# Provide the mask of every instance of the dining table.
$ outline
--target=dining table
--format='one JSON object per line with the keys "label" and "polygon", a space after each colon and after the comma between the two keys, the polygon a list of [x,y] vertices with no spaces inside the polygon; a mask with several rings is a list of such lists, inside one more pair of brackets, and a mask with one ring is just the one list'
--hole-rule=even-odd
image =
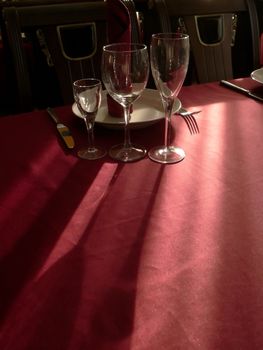
{"label": "dining table", "polygon": [[[67,150],[46,110],[37,110],[23,114],[2,116],[0,122],[0,350],[258,350],[263,350],[263,108],[262,102],[213,82],[182,87],[178,97],[184,107],[190,111],[202,111],[194,115],[200,132],[191,134],[184,119],[178,115],[172,116],[173,142],[184,149],[187,157],[177,164],[161,164],[150,160],[147,156],[140,161],[128,163],[114,161],[109,156],[91,161],[78,158],[77,151],[87,144],[87,132],[83,121],[74,114],[70,105],[54,108],[60,120],[69,127],[75,141],[75,149]],[[164,142],[164,118],[155,123],[131,129],[132,141],[149,149]],[[108,149],[123,140],[123,128],[111,128],[95,123],[95,143]],[[237,84],[262,94],[262,84],[248,77],[232,80]]]}

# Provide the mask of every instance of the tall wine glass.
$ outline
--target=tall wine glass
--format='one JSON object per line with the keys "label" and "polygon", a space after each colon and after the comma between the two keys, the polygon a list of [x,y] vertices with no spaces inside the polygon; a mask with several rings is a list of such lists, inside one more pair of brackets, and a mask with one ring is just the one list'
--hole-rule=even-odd
{"label": "tall wine glass", "polygon": [[100,80],[91,78],[81,79],[73,82],[73,90],[74,98],[83,119],[84,119],[88,134],[88,147],[77,152],[80,158],[92,160],[101,158],[107,154],[105,150],[94,146],[94,124],[96,115],[101,102],[101,92],[102,88]]}
{"label": "tall wine glass", "polygon": [[184,159],[185,153],[181,148],[171,145],[171,134],[172,130],[171,119],[174,102],[183,84],[187,72],[189,59],[189,37],[187,34],[177,33],[161,33],[157,34],[153,34],[152,37],[150,52],[151,56],[151,67],[153,76],[156,86],[159,91],[164,106],[165,114],[165,130],[164,145],[153,148],[148,152],[150,159],[160,163],[175,163]]}
{"label": "tall wine glass", "polygon": [[139,98],[145,88],[148,80],[149,70],[149,61],[147,48],[144,44],[126,43],[118,43],[104,46],[103,48],[102,63],[102,79],[107,91],[111,97],[121,105],[124,109],[125,132],[124,143],[113,146],[109,151],[109,155],[114,159],[125,162],[129,162],[141,159],[146,155],[146,149],[131,144],[129,127],[130,115],[130,108],[132,103]]}

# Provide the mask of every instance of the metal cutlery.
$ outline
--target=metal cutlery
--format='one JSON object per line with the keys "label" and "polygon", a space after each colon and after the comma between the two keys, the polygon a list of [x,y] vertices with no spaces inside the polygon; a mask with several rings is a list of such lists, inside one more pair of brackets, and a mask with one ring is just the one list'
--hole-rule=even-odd
{"label": "metal cutlery", "polygon": [[240,86],[225,80],[221,80],[220,83],[221,85],[229,88],[242,93],[259,101],[263,102],[263,97],[251,91]]}
{"label": "metal cutlery", "polygon": [[183,118],[186,123],[191,134],[196,134],[200,132],[199,129],[198,124],[194,116],[194,114],[197,114],[201,112],[200,110],[191,112],[186,110],[185,108],[181,107],[175,114],[179,115]]}
{"label": "metal cutlery", "polygon": [[56,124],[57,129],[65,144],[69,149],[73,149],[75,145],[74,140],[68,127],[61,123],[53,110],[49,106],[46,110],[47,112]]}

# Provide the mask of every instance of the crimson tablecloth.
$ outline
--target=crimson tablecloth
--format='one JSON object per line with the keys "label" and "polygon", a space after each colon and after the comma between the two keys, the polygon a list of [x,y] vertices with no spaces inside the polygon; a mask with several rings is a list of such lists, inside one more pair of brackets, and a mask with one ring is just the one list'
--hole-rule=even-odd
{"label": "crimson tablecloth", "polygon": [[[86,141],[85,126],[72,113],[70,107],[57,108],[60,119],[70,127],[76,140],[76,150],[68,153],[58,138],[54,125],[45,111],[0,118],[0,301],[0,350],[178,350],[263,349],[263,195],[263,104],[220,86],[216,83],[183,87],[180,98],[186,108],[203,110],[196,116],[201,134],[190,135],[184,122],[180,117],[175,117],[177,144],[184,148],[187,157],[176,165],[163,165],[155,163],[146,158],[138,162],[129,164],[116,163],[109,158],[91,162],[76,158],[76,152]],[[161,143],[163,138],[163,121],[150,127],[133,131],[131,139],[148,147]],[[108,147],[122,140],[123,132],[97,126],[95,132],[96,142]],[[252,85],[248,79],[237,82]]]}

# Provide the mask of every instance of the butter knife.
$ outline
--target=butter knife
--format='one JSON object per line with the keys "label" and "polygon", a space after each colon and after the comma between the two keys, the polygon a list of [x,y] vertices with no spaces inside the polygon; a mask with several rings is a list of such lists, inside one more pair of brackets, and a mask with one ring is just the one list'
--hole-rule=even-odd
{"label": "butter knife", "polygon": [[74,140],[68,127],[61,123],[57,117],[54,111],[49,107],[46,110],[48,114],[49,114],[56,124],[57,129],[62,138],[66,145],[69,149],[73,149],[75,145]]}
{"label": "butter knife", "polygon": [[256,94],[249,90],[239,86],[230,82],[225,80],[221,80],[220,83],[220,84],[236,91],[238,91],[246,95],[259,101],[263,102],[263,97],[262,97],[257,94]]}

